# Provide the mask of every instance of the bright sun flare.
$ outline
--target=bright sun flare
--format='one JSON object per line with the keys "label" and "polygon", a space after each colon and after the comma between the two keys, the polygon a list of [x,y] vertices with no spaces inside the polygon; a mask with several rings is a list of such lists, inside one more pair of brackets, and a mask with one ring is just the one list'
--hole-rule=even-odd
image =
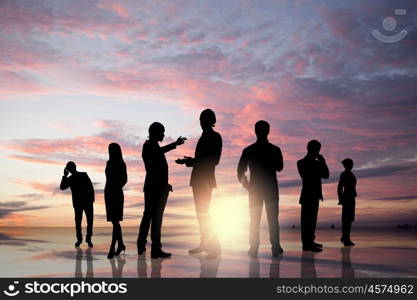
{"label": "bright sun flare", "polygon": [[218,197],[213,202],[210,210],[212,218],[212,224],[216,233],[221,241],[228,241],[236,239],[246,232],[247,230],[249,215],[248,217],[247,197],[241,196],[233,197],[232,195],[227,197]]}

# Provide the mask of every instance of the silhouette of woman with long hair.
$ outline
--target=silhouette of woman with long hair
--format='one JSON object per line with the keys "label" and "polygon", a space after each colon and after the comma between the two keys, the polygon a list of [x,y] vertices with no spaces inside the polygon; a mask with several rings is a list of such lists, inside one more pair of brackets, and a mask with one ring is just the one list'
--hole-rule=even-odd
{"label": "silhouette of woman with long hair", "polygon": [[[107,162],[105,171],[106,177],[106,183],[104,193],[107,221],[112,222],[113,226],[112,240],[108,256],[109,259],[120,254],[122,250],[125,251],[126,247],[123,242],[121,227],[119,222],[123,220],[123,213],[124,199],[123,188],[127,181],[127,176],[126,165],[123,159],[120,145],[116,143],[111,143],[108,148],[109,154],[109,159]],[[115,245],[118,241],[118,247],[115,251]]]}
{"label": "silhouette of woman with long hair", "polygon": [[342,233],[341,242],[346,246],[354,246],[354,243],[350,240],[351,225],[354,220],[355,214],[355,199],[357,195],[356,190],[356,178],[352,172],[353,166],[353,162],[351,158],[346,158],[341,162],[345,169],[345,171],[341,173],[338,185],[337,190],[339,201],[338,205],[342,205]]}

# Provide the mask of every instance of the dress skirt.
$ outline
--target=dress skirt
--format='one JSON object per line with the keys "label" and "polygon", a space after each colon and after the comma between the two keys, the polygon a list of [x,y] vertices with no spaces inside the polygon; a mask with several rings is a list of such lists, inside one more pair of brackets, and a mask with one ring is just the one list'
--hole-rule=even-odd
{"label": "dress skirt", "polygon": [[124,194],[122,188],[118,189],[114,188],[105,188],[104,195],[105,201],[106,213],[107,221],[122,221],[123,219],[124,198]]}

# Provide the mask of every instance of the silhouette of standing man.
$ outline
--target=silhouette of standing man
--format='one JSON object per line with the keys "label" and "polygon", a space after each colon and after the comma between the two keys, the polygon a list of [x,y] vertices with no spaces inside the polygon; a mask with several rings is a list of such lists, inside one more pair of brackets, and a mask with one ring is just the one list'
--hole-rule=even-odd
{"label": "silhouette of standing man", "polygon": [[[269,226],[270,240],[273,257],[277,257],[284,252],[280,245],[278,216],[279,208],[279,198],[277,177],[275,172],[280,172],[283,168],[283,159],[281,149],[268,141],[268,136],[270,129],[270,125],[266,121],[262,120],[255,123],[255,132],[258,140],[253,144],[244,149],[240,158],[237,170],[237,175],[240,182],[249,191],[250,227],[249,239],[250,247],[248,253],[251,258],[257,258],[260,240],[259,233],[259,227],[262,213],[263,203],[265,202],[267,217]],[[245,172],[249,166],[250,173],[250,181],[248,182]]]}
{"label": "silhouette of standing man", "polygon": [[316,140],[311,140],[307,146],[307,155],[302,159],[297,162],[298,171],[302,179],[302,188],[299,202],[301,205],[301,232],[303,251],[307,251],[318,252],[322,251],[322,245],[315,242],[315,231],[317,222],[317,218],[319,206],[319,201],[323,199],[321,179],[325,179],[329,178],[329,170],[323,156],[319,154],[322,145]]}
{"label": "silhouette of standing man", "polygon": [[[74,247],[79,247],[82,242],[82,234],[81,225],[83,213],[85,213],[87,221],[87,230],[86,241],[89,247],[93,247],[91,239],[92,238],[93,218],[94,217],[93,204],[95,198],[93,185],[89,177],[86,172],[78,172],[76,169],[76,164],[69,160],[64,170],[64,175],[62,178],[60,185],[60,189],[63,190],[70,188],[72,193],[72,201],[75,215],[76,235],[77,240]],[[71,173],[70,177],[67,176]]]}
{"label": "silhouette of standing man", "polygon": [[145,165],[146,173],[144,188],[144,195],[145,207],[140,227],[137,243],[138,255],[143,254],[146,250],[145,246],[147,242],[146,239],[151,225],[151,235],[152,243],[151,258],[166,258],[171,256],[171,253],[163,252],[161,242],[161,230],[163,215],[169,192],[173,190],[168,181],[168,165],[165,157],[165,153],[170,151],[183,144],[186,138],[180,136],[176,141],[170,144],[160,147],[158,143],[163,141],[165,129],[161,123],[155,122],[149,126],[149,139],[144,143],[142,151],[142,157]]}
{"label": "silhouette of standing man", "polygon": [[197,144],[194,158],[188,157],[175,160],[179,164],[184,164],[188,167],[192,167],[190,184],[192,187],[195,207],[201,235],[200,245],[193,249],[189,250],[190,254],[200,253],[204,251],[208,252],[207,258],[210,259],[216,258],[220,253],[220,244],[211,226],[211,221],[209,211],[212,189],[216,187],[215,172],[215,168],[218,164],[220,160],[222,149],[222,139],[220,134],[213,130],[216,122],[216,117],[214,112],[210,109],[204,109],[200,115],[200,125],[203,131],[201,136]]}

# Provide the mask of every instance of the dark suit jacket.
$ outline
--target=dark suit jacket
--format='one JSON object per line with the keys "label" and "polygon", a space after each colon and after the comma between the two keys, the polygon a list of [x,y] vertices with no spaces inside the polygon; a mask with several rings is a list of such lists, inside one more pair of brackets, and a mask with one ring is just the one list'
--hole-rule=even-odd
{"label": "dark suit jacket", "polygon": [[222,149],[222,140],[221,135],[212,129],[204,130],[197,144],[194,158],[186,165],[193,167],[191,175],[190,185],[193,186],[204,185],[208,185],[212,187],[216,187],[215,170],[215,166],[219,163],[221,155]]}
{"label": "dark suit jacket", "polygon": [[283,168],[283,160],[282,153],[279,147],[272,144],[267,141],[263,142],[258,141],[244,149],[240,158],[237,171],[239,182],[249,166],[250,176],[249,184],[251,187],[260,186],[268,186],[277,184],[277,179],[276,172],[280,172]]}
{"label": "dark suit jacket", "polygon": [[68,177],[63,176],[61,181],[60,188],[61,190],[65,190],[69,187],[72,193],[72,197],[73,207],[81,207],[86,204],[93,204],[95,196],[94,195],[94,189],[91,181],[87,173],[83,172],[76,172]]}
{"label": "dark suit jacket", "polygon": [[145,164],[146,174],[144,186],[144,191],[148,191],[154,189],[158,189],[167,187],[169,183],[168,180],[168,166],[166,158],[165,153],[176,148],[176,144],[175,142],[162,147],[160,147],[158,142],[156,141],[147,140],[143,145],[142,154],[142,158]]}
{"label": "dark suit jacket", "polygon": [[329,178],[329,170],[325,162],[321,162],[317,160],[307,156],[297,162],[298,171],[302,179],[302,187],[299,204],[307,203],[304,201],[314,201],[319,199],[323,200],[322,188],[321,179],[325,179]]}

